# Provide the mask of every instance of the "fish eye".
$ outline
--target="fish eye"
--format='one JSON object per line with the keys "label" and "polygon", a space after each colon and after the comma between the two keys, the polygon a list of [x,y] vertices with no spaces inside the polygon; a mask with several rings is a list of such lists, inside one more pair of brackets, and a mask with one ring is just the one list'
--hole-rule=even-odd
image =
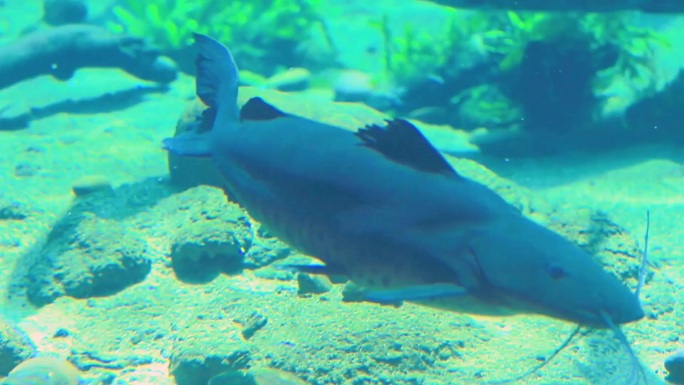
{"label": "fish eye", "polygon": [[554,264],[549,264],[547,267],[547,271],[549,275],[550,275],[552,279],[559,279],[563,278],[567,276],[567,272],[561,266]]}

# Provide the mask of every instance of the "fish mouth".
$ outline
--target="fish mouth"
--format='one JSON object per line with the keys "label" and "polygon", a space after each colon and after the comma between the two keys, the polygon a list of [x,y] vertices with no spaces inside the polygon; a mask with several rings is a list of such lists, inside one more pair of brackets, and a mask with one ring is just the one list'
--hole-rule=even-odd
{"label": "fish mouth", "polygon": [[631,313],[626,314],[622,314],[618,317],[613,317],[612,321],[619,325],[628,323],[638,321],[645,317],[645,313],[642,307],[639,305],[635,311]]}
{"label": "fish mouth", "polygon": [[563,318],[577,323],[584,326],[599,329],[613,329],[617,325],[621,325],[637,321],[641,319],[645,316],[643,309],[639,305],[634,312],[626,313],[622,313],[616,314],[603,309],[595,310],[578,310],[568,311],[559,316]]}
{"label": "fish mouth", "polygon": [[617,314],[609,310],[601,309],[581,309],[570,307],[559,307],[550,305],[539,301],[535,301],[525,296],[507,293],[503,298],[504,306],[508,307],[516,312],[525,313],[532,313],[567,321],[591,328],[600,329],[611,329],[611,325],[621,325],[640,320],[645,316],[643,309],[639,306],[628,313],[621,312]]}

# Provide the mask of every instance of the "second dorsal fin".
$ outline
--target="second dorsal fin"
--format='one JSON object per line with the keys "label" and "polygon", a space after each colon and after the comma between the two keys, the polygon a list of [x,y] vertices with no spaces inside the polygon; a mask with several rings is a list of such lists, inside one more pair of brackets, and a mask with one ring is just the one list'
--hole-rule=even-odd
{"label": "second dorsal fin", "polygon": [[275,119],[289,116],[289,115],[276,108],[259,97],[253,97],[244,104],[240,111],[240,121],[262,121]]}
{"label": "second dorsal fin", "polygon": [[441,154],[414,125],[403,119],[386,120],[387,124],[383,127],[378,125],[368,125],[364,128],[359,129],[356,134],[363,142],[363,144],[379,152],[393,161],[409,166],[418,170],[440,174],[451,177],[461,178]]}

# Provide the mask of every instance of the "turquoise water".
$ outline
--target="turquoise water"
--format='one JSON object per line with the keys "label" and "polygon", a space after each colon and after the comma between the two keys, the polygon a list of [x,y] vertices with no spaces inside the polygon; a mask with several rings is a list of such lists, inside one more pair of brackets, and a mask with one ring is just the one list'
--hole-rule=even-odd
{"label": "turquoise water", "polygon": [[[29,357],[57,357],[74,363],[84,383],[148,384],[266,383],[353,384],[665,384],[663,361],[679,348],[683,273],[681,246],[684,191],[681,118],[684,18],[675,7],[654,15],[645,3],[614,2],[617,12],[597,13],[566,0],[545,10],[503,7],[500,2],[458,3],[459,8],[427,1],[170,1],[4,1],[0,7],[0,324],[0,378]],[[219,86],[232,70],[229,61],[217,65],[192,43],[194,31],[215,39],[218,58],[229,49],[239,70],[238,106],[243,106],[240,124],[229,118],[235,92]],[[607,294],[615,276],[622,294],[636,289],[644,253],[649,261],[640,300],[644,318],[625,320],[611,310],[626,298]],[[211,68],[198,74],[194,63],[198,53]],[[392,118],[408,120],[383,139]],[[188,132],[191,140],[170,142],[162,140]],[[368,125],[377,125],[363,137],[353,134]],[[530,220],[543,227],[525,233]],[[579,321],[583,327],[566,345]]]}

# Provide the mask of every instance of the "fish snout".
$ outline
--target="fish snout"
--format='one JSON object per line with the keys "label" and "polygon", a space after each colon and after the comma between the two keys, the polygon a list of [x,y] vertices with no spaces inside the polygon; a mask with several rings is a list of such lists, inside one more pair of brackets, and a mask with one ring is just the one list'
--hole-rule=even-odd
{"label": "fish snout", "polygon": [[620,286],[619,290],[607,291],[602,294],[604,294],[601,306],[594,308],[586,325],[598,328],[612,328],[611,324],[617,326],[628,323],[637,321],[643,318],[645,314],[639,300],[636,295],[629,290],[626,286]]}
{"label": "fish snout", "polygon": [[620,306],[616,307],[609,315],[614,323],[618,325],[624,324],[637,321],[643,318],[645,314],[638,299],[636,295],[632,295],[631,298],[627,298],[625,302]]}

